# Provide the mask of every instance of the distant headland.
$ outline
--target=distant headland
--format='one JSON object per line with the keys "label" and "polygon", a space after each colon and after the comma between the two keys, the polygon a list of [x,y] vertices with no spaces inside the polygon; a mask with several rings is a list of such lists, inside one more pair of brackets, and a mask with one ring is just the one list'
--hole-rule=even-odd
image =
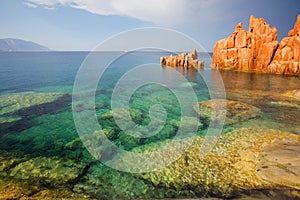
{"label": "distant headland", "polygon": [[9,38],[5,38],[7,39],[0,39],[0,52],[10,52],[29,51],[51,51],[49,48],[39,44],[29,41],[27,41],[19,39]]}

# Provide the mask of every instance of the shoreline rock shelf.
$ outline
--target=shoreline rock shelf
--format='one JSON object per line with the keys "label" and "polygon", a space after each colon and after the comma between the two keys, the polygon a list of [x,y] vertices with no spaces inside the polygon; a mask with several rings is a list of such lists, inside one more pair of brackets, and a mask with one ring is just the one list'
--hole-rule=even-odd
{"label": "shoreline rock shelf", "polygon": [[173,55],[165,57],[161,57],[160,60],[160,65],[174,67],[181,67],[188,68],[192,67],[197,68],[204,68],[204,61],[199,61],[198,59],[198,55],[196,49],[195,49],[189,53],[183,53],[177,56],[173,56]]}
{"label": "shoreline rock shelf", "polygon": [[249,71],[277,74],[287,74],[300,76],[300,16],[299,14],[293,30],[289,31],[288,37],[283,38],[280,44],[277,40],[277,30],[275,27],[271,27],[263,18],[257,18],[253,16],[250,17],[249,27],[248,31],[242,29],[242,23],[239,23],[232,35],[225,39],[220,40],[216,43],[214,48],[212,69],[213,68],[228,70]]}

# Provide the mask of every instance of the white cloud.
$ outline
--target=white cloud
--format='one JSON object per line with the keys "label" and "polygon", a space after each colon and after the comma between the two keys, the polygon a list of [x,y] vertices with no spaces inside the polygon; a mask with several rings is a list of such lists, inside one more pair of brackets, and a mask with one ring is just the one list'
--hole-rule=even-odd
{"label": "white cloud", "polygon": [[31,8],[36,8],[37,6],[38,5],[28,2],[24,2],[25,5]]}
{"label": "white cloud", "polygon": [[216,17],[214,13],[218,12],[213,8],[218,4],[223,4],[218,0],[27,0],[25,5],[32,6],[44,6],[44,8],[53,8],[58,5],[67,6],[88,11],[95,14],[104,15],[117,15],[133,17],[140,20],[152,22],[158,25],[172,26],[175,25],[192,22],[206,22],[209,17],[211,18]]}

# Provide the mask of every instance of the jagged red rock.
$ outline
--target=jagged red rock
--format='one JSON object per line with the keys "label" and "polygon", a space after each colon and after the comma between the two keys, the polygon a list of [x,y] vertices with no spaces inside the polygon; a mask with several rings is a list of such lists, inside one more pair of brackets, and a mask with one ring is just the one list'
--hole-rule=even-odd
{"label": "jagged red rock", "polygon": [[160,60],[160,64],[163,65],[174,67],[183,67],[188,68],[192,67],[199,68],[204,68],[204,61],[199,61],[198,59],[198,55],[196,49],[195,49],[189,53],[183,53],[177,56],[173,56],[161,57]]}
{"label": "jagged red rock", "polygon": [[290,30],[288,34],[288,37],[283,38],[275,54],[274,58],[270,64],[267,68],[266,71],[270,73],[283,74],[287,74],[300,75],[300,21],[300,15],[298,15],[297,21],[294,27],[294,29]]}
{"label": "jagged red rock", "polygon": [[263,18],[257,18],[253,16],[250,17],[249,30],[247,31],[242,29],[242,23],[239,23],[236,27],[232,35],[225,39],[220,40],[215,44],[213,58],[213,67],[220,69],[246,71],[255,71],[267,73],[282,74],[300,75],[300,15],[299,15],[293,30],[289,31],[288,37],[282,39],[281,43],[278,45],[277,36],[277,30],[275,27],[271,27]]}

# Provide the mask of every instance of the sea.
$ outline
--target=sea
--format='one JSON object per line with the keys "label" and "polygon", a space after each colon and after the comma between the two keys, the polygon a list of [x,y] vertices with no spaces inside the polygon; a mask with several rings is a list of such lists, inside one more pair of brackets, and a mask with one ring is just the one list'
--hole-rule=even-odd
{"label": "sea", "polygon": [[[131,52],[94,52],[92,60],[89,52],[0,52],[0,197],[15,199],[23,197],[41,199],[46,198],[105,199],[188,198],[225,198],[238,196],[212,192],[206,187],[196,187],[187,180],[185,185],[177,185],[170,180],[170,184],[166,184],[165,177],[150,178],[144,174],[160,169],[141,167],[137,171],[114,165],[111,159],[118,156],[118,148],[123,152],[135,152],[142,148],[172,140],[206,136],[210,125],[200,120],[200,124],[196,129],[177,138],[178,125],[183,115],[188,119],[198,117],[193,107],[194,104],[220,98],[238,102],[256,107],[261,111],[260,116],[246,120],[242,117],[231,124],[223,126],[220,134],[230,134],[231,131],[243,128],[256,128],[288,132],[300,135],[300,77],[233,71],[220,71],[210,68],[212,53],[198,53],[199,60],[205,60],[205,69],[189,69],[164,66],[159,65],[160,57],[169,56],[170,52],[142,51]],[[114,146],[108,150],[101,149],[105,142],[98,142],[94,147],[95,151],[89,147],[87,135],[96,133],[91,120],[103,135],[92,137],[98,141],[110,140]],[[165,166],[177,161],[173,160]],[[147,130],[142,128],[149,126]]]}

